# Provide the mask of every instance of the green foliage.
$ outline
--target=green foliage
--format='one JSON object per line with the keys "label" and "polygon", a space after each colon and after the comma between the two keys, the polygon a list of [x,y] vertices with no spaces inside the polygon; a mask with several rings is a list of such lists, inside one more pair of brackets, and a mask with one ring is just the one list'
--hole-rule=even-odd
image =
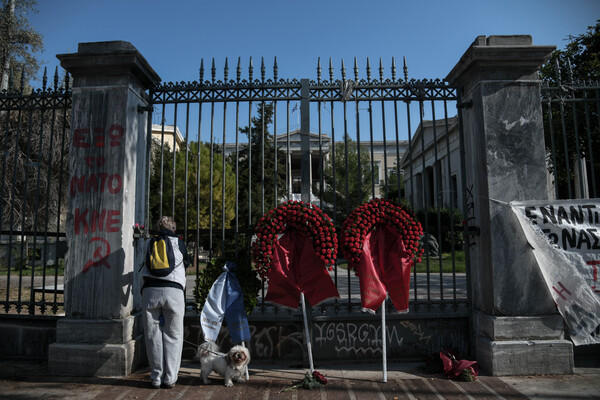
{"label": "green foliage", "polygon": [[[384,197],[396,203],[400,203],[404,192],[404,181],[401,176],[398,180],[399,175],[395,168],[387,177],[387,182],[384,181],[384,185],[382,185],[382,193]],[[387,197],[385,194],[387,189]]]}
{"label": "green foliage", "polygon": [[0,12],[0,66],[2,74],[2,83],[0,89],[7,89],[8,77],[11,69],[17,74],[25,73],[25,76],[31,78],[36,74],[39,68],[39,60],[35,57],[35,53],[43,49],[43,41],[42,36],[31,27],[27,17],[32,12],[37,12],[37,0],[3,0],[2,4],[3,8]]}
{"label": "green foliage", "polygon": [[[231,155],[228,160],[229,167],[235,172],[237,162],[239,197],[238,223],[240,227],[253,228],[264,213],[278,205],[280,199],[286,195],[286,157],[285,152],[274,149],[273,136],[268,130],[273,120],[273,103],[259,103],[257,107],[257,116],[252,118],[251,126],[240,128],[240,132],[246,135],[250,142],[250,153],[248,149],[248,143],[240,145],[240,153]],[[277,164],[277,174],[275,168]]]}
{"label": "green foliage", "polygon": [[[256,271],[252,268],[249,257],[239,257],[236,261],[238,268],[234,272],[242,288],[245,309],[247,314],[250,315],[258,303],[258,293],[262,286],[262,282],[258,277]],[[228,260],[224,258],[211,259],[207,264],[205,268],[201,270],[196,280],[196,285],[193,292],[196,310],[200,312],[203,308],[209,292],[212,286],[221,274],[223,267]],[[233,260],[230,257],[229,261]]]}
{"label": "green foliage", "polygon": [[346,135],[344,143],[335,143],[335,159],[333,155],[324,165],[323,177],[324,183],[322,193],[313,187],[313,193],[318,196],[322,196],[324,203],[322,208],[334,221],[335,225],[341,225],[349,213],[359,206],[368,201],[372,192],[371,188],[372,178],[370,157],[367,147],[361,146],[359,155],[359,145]]}
{"label": "green foliage", "polygon": [[[572,192],[578,155],[585,159],[589,179],[593,168],[596,176],[600,178],[600,127],[598,110],[595,103],[569,102],[553,102],[548,113],[548,104],[544,104],[544,129],[549,171],[553,174],[560,198],[567,198],[569,194],[569,184]],[[540,75],[545,87],[556,88],[553,92],[547,91],[546,94],[560,95],[563,99],[584,98],[592,99],[597,97],[598,78],[600,74],[600,19],[595,26],[590,26],[585,34],[568,37],[569,42],[564,49],[554,51],[551,57],[541,68]],[[590,165],[594,156],[594,166]]]}
{"label": "green foliage", "polygon": [[[212,215],[212,226],[221,229],[223,214],[225,214],[225,227],[228,227],[235,214],[235,175],[230,165],[225,164],[225,208],[222,207],[223,191],[223,155],[213,149],[212,178],[211,182],[210,144],[191,142],[187,153],[184,144],[181,150],[174,153],[166,143],[161,155],[160,143],[153,141],[152,148],[150,184],[150,221],[155,221],[162,215],[173,215],[180,231],[184,225],[190,230],[209,228]],[[211,186],[212,188],[212,214],[210,207]],[[198,177],[198,157],[200,161],[200,173]],[[175,185],[173,185],[173,168],[175,172]],[[196,188],[199,188],[200,195],[198,200]],[[161,178],[163,196],[161,205]],[[175,155],[175,164],[173,167],[173,159]],[[186,167],[187,169],[187,183],[186,180]]]}

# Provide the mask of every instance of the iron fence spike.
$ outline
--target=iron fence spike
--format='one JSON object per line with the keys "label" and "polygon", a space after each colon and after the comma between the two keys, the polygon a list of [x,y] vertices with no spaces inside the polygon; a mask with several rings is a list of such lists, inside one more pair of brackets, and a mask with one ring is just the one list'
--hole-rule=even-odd
{"label": "iron fence spike", "polygon": [[215,60],[213,56],[212,60],[211,71],[211,80],[214,85],[216,78],[216,71]]}
{"label": "iron fence spike", "polygon": [[317,80],[320,84],[321,80],[321,62],[320,57],[318,57],[317,70]]}
{"label": "iron fence spike", "polygon": [[57,90],[58,90],[58,84],[59,80],[58,73],[58,66],[55,67],[54,80],[54,89]]}
{"label": "iron fence spike", "polygon": [[42,88],[45,92],[47,85],[47,67],[44,67],[44,71],[42,81]]}
{"label": "iron fence spike", "polygon": [[201,63],[199,71],[199,83],[202,84],[204,79],[204,61],[202,57],[201,62]]}

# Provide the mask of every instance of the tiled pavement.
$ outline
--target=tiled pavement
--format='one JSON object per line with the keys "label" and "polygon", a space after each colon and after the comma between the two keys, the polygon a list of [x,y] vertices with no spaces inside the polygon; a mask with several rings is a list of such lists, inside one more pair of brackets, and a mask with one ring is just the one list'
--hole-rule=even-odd
{"label": "tiled pavement", "polygon": [[[224,387],[222,378],[214,376],[210,385],[202,385],[199,376],[199,364],[183,364],[176,387],[169,389],[152,389],[149,385],[148,370],[140,370],[124,378],[81,378],[48,376],[46,367],[40,364],[35,368],[26,369],[21,362],[14,364],[4,360],[0,365],[0,399],[105,399],[109,400],[176,399],[225,399],[229,400],[240,399],[387,399],[463,399],[467,400],[480,399],[581,399],[600,398],[597,390],[598,374],[552,377],[532,377],[504,378],[481,376],[474,382],[460,382],[448,380],[441,375],[430,375],[419,373],[416,364],[388,365],[388,383],[382,383],[382,374],[377,366],[367,365],[341,366],[318,368],[329,380],[328,384],[316,390],[299,389],[294,391],[282,391],[286,387],[301,379],[307,370],[301,369],[289,369],[276,366],[255,366],[250,368],[250,380],[230,388]],[[544,396],[543,388],[555,385],[560,388],[561,379],[565,384],[563,393],[558,388]]]}

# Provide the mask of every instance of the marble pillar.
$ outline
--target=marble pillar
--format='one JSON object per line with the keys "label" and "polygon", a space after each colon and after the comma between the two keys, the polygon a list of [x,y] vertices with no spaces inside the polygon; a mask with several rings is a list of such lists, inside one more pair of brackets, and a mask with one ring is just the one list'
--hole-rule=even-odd
{"label": "marble pillar", "polygon": [[[558,314],[527,241],[508,203],[521,200],[546,200],[548,196],[546,160],[538,69],[554,50],[555,46],[534,46],[529,35],[508,36],[478,36],[445,80],[458,87],[461,103],[465,150],[466,185],[469,189],[468,202],[472,204],[471,224],[480,227],[480,235],[470,238],[474,244],[470,249],[471,265],[472,299],[474,305],[475,349],[476,357],[485,371],[494,375],[517,375],[539,373],[572,373],[573,367],[572,343],[564,339],[562,321]],[[539,326],[548,327],[540,331]]]}
{"label": "marble pillar", "polygon": [[139,326],[140,294],[137,275],[144,253],[144,243],[133,239],[133,225],[144,221],[147,135],[147,108],[149,101],[146,90],[161,80],[135,48],[129,42],[116,42],[79,43],[78,53],[58,55],[62,65],[74,77],[71,124],[69,201],[66,228],[68,247],[64,279],[65,291],[65,317],[57,322],[57,341],[49,347],[49,367],[52,374],[83,376],[123,376],[129,374],[143,357],[142,335]]}

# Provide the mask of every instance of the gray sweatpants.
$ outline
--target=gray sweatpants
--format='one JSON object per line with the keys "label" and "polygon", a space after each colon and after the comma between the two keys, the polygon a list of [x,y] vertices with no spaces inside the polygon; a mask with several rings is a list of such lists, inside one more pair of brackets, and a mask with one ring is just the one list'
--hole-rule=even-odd
{"label": "gray sweatpants", "polygon": [[[150,376],[153,385],[168,384],[174,384],[177,380],[181,361],[183,342],[183,323],[185,311],[185,303],[184,292],[180,289],[168,287],[149,287],[143,289],[142,298],[143,322],[147,355],[151,370]],[[165,325],[161,324],[161,314]]]}

